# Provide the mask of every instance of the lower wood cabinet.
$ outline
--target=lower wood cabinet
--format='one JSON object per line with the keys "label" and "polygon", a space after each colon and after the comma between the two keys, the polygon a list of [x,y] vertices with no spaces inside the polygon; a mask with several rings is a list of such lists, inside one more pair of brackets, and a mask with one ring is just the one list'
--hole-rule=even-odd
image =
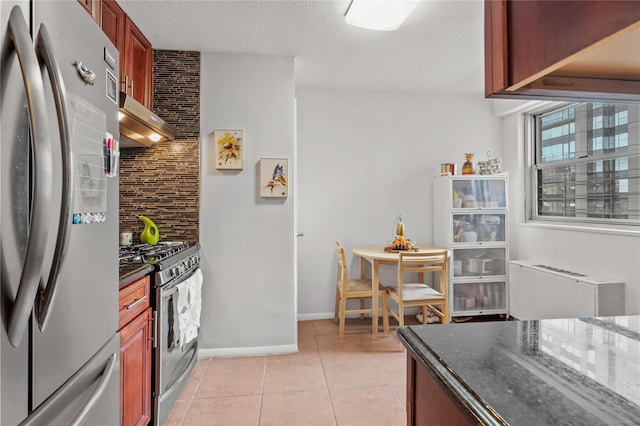
{"label": "lower wood cabinet", "polygon": [[468,411],[463,405],[431,370],[427,369],[408,352],[407,357],[407,385],[406,394],[407,422],[408,426],[430,425],[437,426],[441,425],[454,426],[470,426],[480,424]]}
{"label": "lower wood cabinet", "polygon": [[[149,277],[144,277],[143,279],[136,281],[120,290],[120,310],[121,326],[120,331],[121,387],[121,426],[139,426],[148,424],[151,417],[151,350],[152,338],[151,333],[152,309],[149,305],[148,293],[149,289]],[[129,319],[123,326],[122,319]]]}

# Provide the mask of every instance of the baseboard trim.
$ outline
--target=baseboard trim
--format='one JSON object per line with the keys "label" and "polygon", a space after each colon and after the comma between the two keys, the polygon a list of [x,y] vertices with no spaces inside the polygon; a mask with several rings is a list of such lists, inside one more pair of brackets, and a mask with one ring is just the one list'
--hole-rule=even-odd
{"label": "baseboard trim", "polygon": [[297,320],[300,321],[323,320],[326,319],[333,319],[334,317],[334,313],[332,312],[327,312],[329,313],[325,313],[303,314],[298,314],[297,316]]}
{"label": "baseboard trim", "polygon": [[198,349],[198,358],[224,358],[231,357],[254,356],[269,355],[290,354],[294,354],[298,352],[298,347],[294,344],[289,345],[267,346],[231,348],[207,349]]}
{"label": "baseboard trim", "polygon": [[[333,311],[328,313],[301,314],[297,314],[297,320],[301,322],[306,321],[332,319],[335,317]],[[405,308],[404,316],[413,315],[419,312],[418,308],[409,307],[411,308]],[[359,316],[358,314],[346,315],[347,318],[356,318]],[[365,318],[369,318],[372,316],[369,314],[365,314]],[[382,318],[382,312],[379,312],[379,317]]]}

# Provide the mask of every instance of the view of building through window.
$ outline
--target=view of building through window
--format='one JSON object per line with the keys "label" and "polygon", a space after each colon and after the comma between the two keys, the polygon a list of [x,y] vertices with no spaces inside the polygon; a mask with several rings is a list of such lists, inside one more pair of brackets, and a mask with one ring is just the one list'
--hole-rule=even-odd
{"label": "view of building through window", "polygon": [[535,167],[536,210],[534,215],[540,217],[546,216],[628,222],[640,223],[640,105],[586,103],[576,104],[535,116]]}

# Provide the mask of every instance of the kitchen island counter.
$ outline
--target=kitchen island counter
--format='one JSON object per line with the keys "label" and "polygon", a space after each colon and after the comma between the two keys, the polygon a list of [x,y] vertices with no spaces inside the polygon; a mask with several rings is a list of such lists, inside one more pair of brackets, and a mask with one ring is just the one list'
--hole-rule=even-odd
{"label": "kitchen island counter", "polygon": [[448,424],[577,425],[640,425],[640,315],[618,317],[542,320],[538,321],[507,321],[440,325],[411,326],[398,329],[398,336],[408,350],[407,405],[409,424],[434,424],[444,421]]}

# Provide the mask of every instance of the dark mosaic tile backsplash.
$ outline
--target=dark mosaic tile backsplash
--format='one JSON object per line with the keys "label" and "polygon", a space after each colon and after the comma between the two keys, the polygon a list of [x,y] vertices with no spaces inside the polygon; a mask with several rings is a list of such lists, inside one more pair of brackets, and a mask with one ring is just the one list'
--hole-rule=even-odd
{"label": "dark mosaic tile backsplash", "polygon": [[181,241],[195,243],[199,242],[199,176],[200,154],[199,132],[200,124],[199,98],[200,76],[200,53],[188,51],[169,51],[155,50],[153,72],[154,81],[153,94],[154,112],[165,120],[175,131],[176,140],[160,144],[152,148],[122,149],[120,163],[120,228],[133,230],[135,243],[139,242],[139,236],[143,229],[139,216],[144,215],[152,219],[159,228],[161,240]]}

